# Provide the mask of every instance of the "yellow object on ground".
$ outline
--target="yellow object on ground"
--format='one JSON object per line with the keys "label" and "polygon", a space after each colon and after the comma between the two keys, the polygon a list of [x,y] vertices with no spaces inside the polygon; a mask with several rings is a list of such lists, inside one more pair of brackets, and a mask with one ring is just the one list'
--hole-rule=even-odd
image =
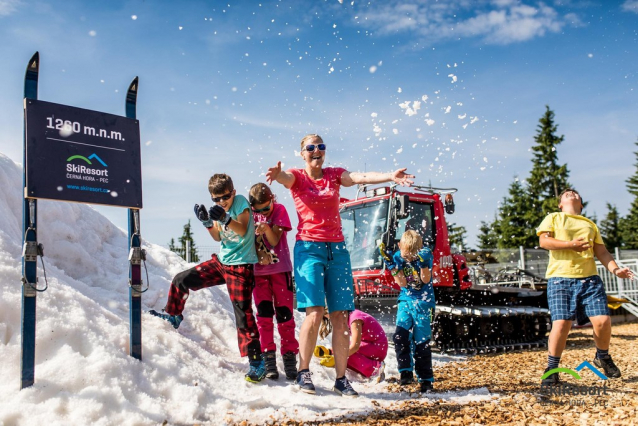
{"label": "yellow object on ground", "polygon": [[608,307],[611,309],[617,309],[622,306],[623,303],[629,303],[629,300],[628,300],[624,298],[620,298],[608,295],[607,296]]}
{"label": "yellow object on ground", "polygon": [[321,358],[325,357],[333,355],[332,354],[332,350],[326,347],[321,345],[317,345],[315,348],[314,353],[315,356]]}
{"label": "yellow object on ground", "polygon": [[335,361],[334,356],[330,355],[323,357],[320,362],[321,365],[332,368],[335,366]]}

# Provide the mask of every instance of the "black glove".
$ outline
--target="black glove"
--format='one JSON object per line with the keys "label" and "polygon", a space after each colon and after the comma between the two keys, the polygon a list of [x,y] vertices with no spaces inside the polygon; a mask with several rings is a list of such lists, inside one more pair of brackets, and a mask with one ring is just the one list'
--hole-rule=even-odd
{"label": "black glove", "polygon": [[229,224],[231,220],[231,216],[219,205],[215,205],[209,209],[209,215],[211,219],[221,222],[225,227]]}
{"label": "black glove", "polygon": [[196,216],[203,224],[206,228],[211,228],[213,225],[213,219],[211,219],[209,214],[205,206],[203,205],[195,204],[194,207],[194,211]]}

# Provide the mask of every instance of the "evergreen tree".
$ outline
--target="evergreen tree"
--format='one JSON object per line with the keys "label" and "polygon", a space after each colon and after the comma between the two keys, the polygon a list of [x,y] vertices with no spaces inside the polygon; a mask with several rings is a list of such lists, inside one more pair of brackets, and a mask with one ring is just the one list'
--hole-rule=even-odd
{"label": "evergreen tree", "polygon": [[535,231],[537,224],[533,224],[534,212],[529,206],[528,201],[528,195],[517,177],[514,181],[510,186],[508,196],[504,198],[503,202],[498,213],[498,248],[516,248],[523,246],[529,248],[534,247],[539,243]]}
{"label": "evergreen tree", "polygon": [[611,251],[616,247],[621,247],[623,242],[622,239],[622,233],[619,225],[620,219],[616,206],[606,202],[607,209],[608,211],[606,216],[600,224],[599,230],[600,232],[606,247]]}
{"label": "evergreen tree", "polygon": [[198,262],[199,258],[192,231],[190,221],[190,219],[184,227],[183,235],[178,239],[180,245],[176,246],[173,237],[169,244],[169,249],[177,254],[184,259],[187,260],[187,255],[186,257],[188,243],[190,242],[190,262]]}
{"label": "evergreen tree", "polygon": [[480,233],[478,236],[478,246],[480,250],[484,250],[497,248],[498,244],[499,235],[497,231],[498,223],[496,216],[493,222],[489,222],[481,221],[481,225],[479,229]]}
{"label": "evergreen tree", "polygon": [[175,241],[172,237],[168,247],[170,251],[180,254],[181,257],[182,255],[183,254],[179,253],[179,249],[175,246]]}
{"label": "evergreen tree", "polygon": [[447,226],[449,243],[451,248],[454,248],[458,251],[466,251],[470,250],[465,242],[467,231],[464,226],[458,226],[454,223],[448,223]]}
{"label": "evergreen tree", "polygon": [[569,171],[566,164],[560,165],[558,159],[557,146],[564,141],[564,136],[556,136],[557,126],[554,121],[554,113],[547,105],[545,114],[539,121],[537,134],[534,138],[536,145],[532,147],[533,155],[531,172],[527,184],[528,196],[525,202],[529,203],[527,207],[530,211],[528,218],[531,226],[536,227],[547,214],[558,210],[558,196],[562,191],[570,186],[568,182]]}
{"label": "evergreen tree", "polygon": [[[624,248],[627,249],[638,249],[638,161],[633,165],[637,168],[635,172],[630,178],[626,180],[628,192],[634,196],[628,215],[621,220],[621,231],[623,236]],[[634,152],[637,160],[638,160],[638,152]],[[638,145],[637,141],[634,145]]]}

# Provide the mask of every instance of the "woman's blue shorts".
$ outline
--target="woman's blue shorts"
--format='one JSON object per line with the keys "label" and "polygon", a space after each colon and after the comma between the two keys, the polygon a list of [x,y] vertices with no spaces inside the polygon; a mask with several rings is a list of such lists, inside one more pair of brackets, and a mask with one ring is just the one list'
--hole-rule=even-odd
{"label": "woman's blue shorts", "polygon": [[312,242],[298,240],[294,247],[294,271],[297,301],[297,309],[303,313],[307,307],[322,306],[327,305],[329,312],[354,310],[354,303],[353,280],[351,268],[350,256],[344,242],[335,243],[331,242]]}

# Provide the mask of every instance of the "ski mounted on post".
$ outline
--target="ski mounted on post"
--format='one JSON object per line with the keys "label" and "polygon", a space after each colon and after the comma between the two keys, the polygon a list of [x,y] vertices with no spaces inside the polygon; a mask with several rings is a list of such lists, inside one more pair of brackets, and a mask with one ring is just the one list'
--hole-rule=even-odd
{"label": "ski mounted on post", "polygon": [[22,299],[21,322],[22,335],[21,344],[21,390],[34,384],[36,310],[37,259],[38,251],[36,226],[37,210],[37,200],[26,198],[26,154],[27,150],[26,127],[26,105],[27,99],[38,99],[39,54],[37,51],[29,61],[26,71],[24,88],[25,108],[23,154],[23,237],[22,272]]}
{"label": "ski mounted on post", "polygon": [[[128,224],[129,258],[130,265],[129,276],[130,340],[129,355],[139,360],[142,360],[142,350],[141,301],[142,291],[141,266],[144,255],[141,245],[140,224],[139,209],[128,209]],[[134,78],[127,91],[125,108],[127,118],[136,119],[136,108],[138,85],[138,77]]]}

